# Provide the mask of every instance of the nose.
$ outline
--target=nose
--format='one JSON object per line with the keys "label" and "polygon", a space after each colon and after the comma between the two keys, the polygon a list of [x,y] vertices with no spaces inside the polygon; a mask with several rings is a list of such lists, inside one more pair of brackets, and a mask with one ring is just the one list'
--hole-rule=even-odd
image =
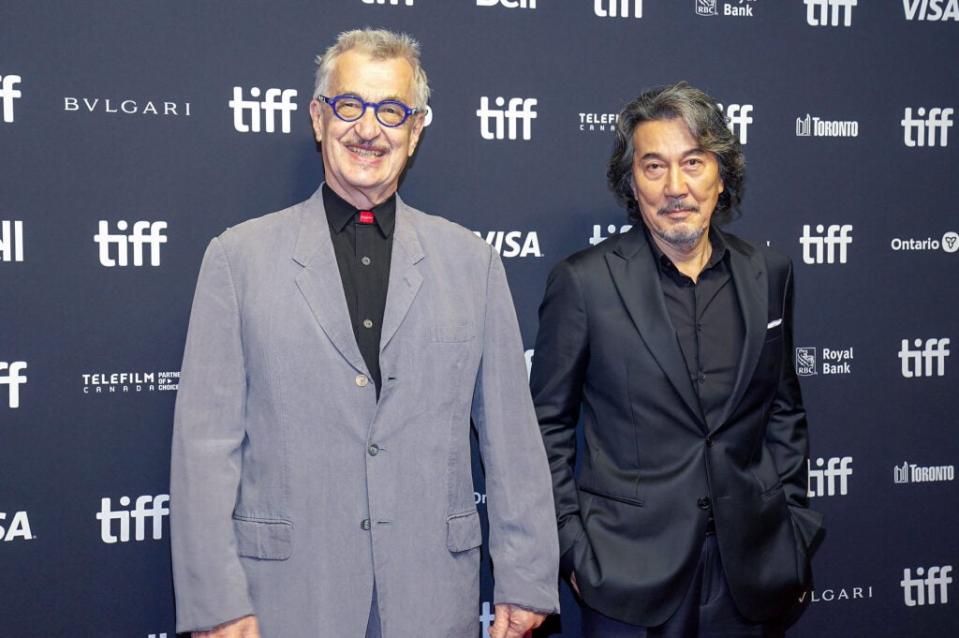
{"label": "nose", "polygon": [[375,119],[375,110],[371,107],[367,107],[361,117],[354,124],[354,129],[358,135],[364,140],[370,140],[376,137],[381,131],[379,122]]}
{"label": "nose", "polygon": [[666,180],[665,191],[665,196],[678,198],[687,196],[687,186],[683,172],[679,167],[670,167]]}

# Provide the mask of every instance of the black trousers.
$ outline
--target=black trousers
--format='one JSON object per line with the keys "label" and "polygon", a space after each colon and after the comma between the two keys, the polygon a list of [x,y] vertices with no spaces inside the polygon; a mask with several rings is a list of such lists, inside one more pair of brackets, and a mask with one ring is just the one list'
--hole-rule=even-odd
{"label": "black trousers", "polygon": [[737,609],[729,592],[719,554],[715,535],[708,534],[704,543],[694,577],[681,605],[667,622],[657,627],[641,627],[610,618],[584,605],[582,611],[582,638],[780,638],[785,635],[781,623],[755,623],[744,618]]}

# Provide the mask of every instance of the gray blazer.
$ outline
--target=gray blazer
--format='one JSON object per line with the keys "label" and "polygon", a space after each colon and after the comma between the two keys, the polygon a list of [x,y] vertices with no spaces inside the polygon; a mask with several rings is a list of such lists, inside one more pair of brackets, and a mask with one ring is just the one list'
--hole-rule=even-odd
{"label": "gray blazer", "polygon": [[529,394],[521,338],[502,262],[487,244],[455,223],[411,209],[399,199],[380,352],[383,383],[379,403],[353,334],[319,189],[308,201],[230,228],[210,243],[200,271],[189,328],[176,407],[171,466],[171,531],[178,631],[204,629],[247,614],[257,614],[264,638],[349,637],[364,635],[375,577],[385,638],[478,636],[480,523],[474,500],[469,440],[470,416],[474,419],[486,468],[491,557],[496,569],[494,601],[557,612],[558,545],[548,465]]}

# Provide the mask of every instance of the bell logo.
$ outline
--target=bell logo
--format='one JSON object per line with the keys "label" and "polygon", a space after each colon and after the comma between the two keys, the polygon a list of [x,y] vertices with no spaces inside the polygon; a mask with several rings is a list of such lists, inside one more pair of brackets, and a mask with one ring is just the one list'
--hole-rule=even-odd
{"label": "bell logo", "polygon": [[34,539],[26,511],[18,511],[13,514],[8,524],[7,522],[7,514],[0,511],[0,541],[7,542],[13,541],[17,539],[30,540]]}
{"label": "bell logo", "polygon": [[858,4],[858,0],[804,0],[807,8],[806,19],[808,25],[813,26],[850,27],[852,22],[852,11]]}
{"label": "bell logo", "polygon": [[[293,89],[285,89],[271,88],[266,90],[262,102],[256,99],[244,100],[242,87],[233,86],[233,98],[228,102],[228,106],[233,110],[233,123],[236,131],[243,133],[275,132],[277,111],[281,114],[281,132],[286,133],[291,133],[291,113],[299,108],[293,100],[297,95],[297,91]],[[260,98],[261,90],[257,87],[253,87],[249,90],[251,98]],[[249,112],[249,120],[245,117]]]}
{"label": "bell logo", "polygon": [[613,17],[630,18],[630,10],[632,7],[632,17],[637,18],[642,18],[643,10],[643,0],[594,0],[594,12],[597,17]]}
{"label": "bell logo", "polygon": [[[522,121],[522,140],[531,140],[531,132],[532,120],[537,118],[537,113],[533,109],[537,104],[537,98],[510,98],[506,109],[491,109],[488,97],[482,96],[480,108],[475,113],[480,119],[481,136],[484,140],[492,140],[517,140],[517,122]],[[503,97],[498,97],[494,100],[496,107],[504,107],[507,103]],[[494,125],[491,131],[491,121]]]}
{"label": "bell logo", "polygon": [[950,345],[950,338],[932,338],[926,339],[924,345],[922,339],[916,338],[913,342],[916,349],[911,349],[907,338],[901,341],[901,349],[898,354],[901,361],[901,373],[904,378],[931,377],[935,376],[940,377],[945,376],[945,360],[951,352],[946,348]]}
{"label": "bell logo", "polygon": [[[124,267],[129,264],[129,249],[132,245],[133,259],[133,266],[144,266],[144,244],[150,244],[150,265],[155,267],[160,265],[160,246],[168,241],[162,231],[167,228],[167,222],[163,221],[154,222],[146,221],[140,221],[134,222],[132,231],[129,235],[121,233],[116,234],[110,233],[108,220],[99,220],[99,231],[93,238],[99,246],[99,259],[102,266],[109,267],[119,266]],[[130,225],[124,220],[119,220],[116,225],[118,231],[126,231]],[[111,246],[115,246],[116,250],[111,252]]]}
{"label": "bell logo", "polygon": [[13,409],[20,408],[20,403],[19,386],[27,382],[27,377],[20,374],[22,370],[27,369],[27,363],[24,361],[18,361],[8,362],[0,361],[0,373],[6,372],[6,374],[0,374],[0,385],[8,385],[8,407]]}
{"label": "bell logo", "polygon": [[395,6],[403,4],[406,6],[413,6],[415,0],[404,0],[401,4],[401,0],[362,0],[363,4],[374,5],[390,5]]}
{"label": "bell logo", "polygon": [[[101,511],[96,514],[96,518],[101,521],[101,538],[104,543],[110,544],[130,541],[130,518],[134,519],[134,541],[145,541],[145,527],[147,519],[152,519],[152,540],[162,540],[163,518],[169,515],[169,495],[161,494],[156,496],[144,495],[137,498],[133,510],[112,510],[111,498],[101,498]],[[125,508],[129,506],[131,502],[130,497],[124,496],[119,499],[120,505]],[[113,521],[119,521],[119,534],[115,533]]]}
{"label": "bell logo", "polygon": [[0,261],[5,262],[23,262],[23,225],[22,221],[16,221],[4,220],[0,222]]}
{"label": "bell logo", "polygon": [[903,0],[903,7],[906,20],[933,21],[955,21],[959,22],[959,0]]}
{"label": "bell logo", "polygon": [[476,6],[489,7],[499,4],[507,8],[536,9],[536,0],[476,0]]}
{"label": "bell logo", "polygon": [[935,107],[930,108],[918,107],[915,112],[919,119],[913,117],[913,111],[912,107],[906,107],[901,122],[904,131],[903,138],[905,146],[912,148],[917,147],[948,147],[948,131],[954,124],[953,119],[954,109]]}
{"label": "bell logo", "polygon": [[744,145],[748,143],[748,125],[753,123],[754,119],[751,115],[754,106],[750,104],[729,104],[724,108],[723,104],[717,104],[718,109],[724,114],[729,130],[738,135],[740,143]]}
{"label": "bell logo", "polygon": [[848,477],[854,474],[851,465],[853,458],[846,455],[846,457],[831,457],[826,461],[822,458],[816,458],[816,469],[811,469],[811,461],[807,459],[808,479],[807,497],[813,497],[832,496],[836,495],[836,484],[838,478],[839,488],[839,495],[844,496],[848,494]]}
{"label": "bell logo", "polygon": [[503,257],[525,257],[529,256],[542,257],[542,253],[539,246],[538,233],[534,231],[525,234],[519,231],[488,231],[484,237],[478,230],[473,233],[483,239]]}
{"label": "bell logo", "polygon": [[838,225],[834,224],[827,227],[821,223],[816,226],[816,235],[812,234],[810,225],[803,224],[803,235],[798,239],[803,248],[803,262],[807,264],[831,264],[836,263],[838,257],[838,263],[843,264],[847,263],[848,247],[853,241],[851,234],[853,226],[849,224]]}
{"label": "bell logo", "polygon": [[951,576],[952,566],[941,566],[919,567],[915,569],[916,577],[912,578],[912,573],[909,568],[903,569],[903,578],[900,583],[903,591],[905,605],[909,607],[942,604],[948,604],[948,587],[953,581]]}
{"label": "bell logo", "polygon": [[14,120],[14,108],[13,101],[18,98],[22,97],[22,92],[13,87],[21,83],[21,76],[8,74],[4,76],[0,74],[0,111],[2,111],[4,123],[12,123]]}

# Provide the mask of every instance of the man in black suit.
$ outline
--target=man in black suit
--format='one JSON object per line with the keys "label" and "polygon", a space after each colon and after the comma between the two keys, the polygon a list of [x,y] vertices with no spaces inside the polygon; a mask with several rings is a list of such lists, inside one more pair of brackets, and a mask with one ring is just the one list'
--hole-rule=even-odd
{"label": "man in black suit", "polygon": [[[719,230],[717,225],[729,220],[740,204],[744,173],[743,151],[711,97],[684,83],[649,91],[627,105],[620,115],[608,176],[611,188],[636,223],[633,229],[565,259],[551,272],[543,302],[531,378],[535,406],[550,460],[560,539],[561,569],[583,601],[583,635],[590,638],[782,635],[782,617],[809,581],[809,552],[821,528],[821,515],[809,509],[806,493],[808,445],[805,413],[792,360],[792,265],[786,256]],[[577,425],[582,411],[585,442],[580,473],[574,476]]]}

